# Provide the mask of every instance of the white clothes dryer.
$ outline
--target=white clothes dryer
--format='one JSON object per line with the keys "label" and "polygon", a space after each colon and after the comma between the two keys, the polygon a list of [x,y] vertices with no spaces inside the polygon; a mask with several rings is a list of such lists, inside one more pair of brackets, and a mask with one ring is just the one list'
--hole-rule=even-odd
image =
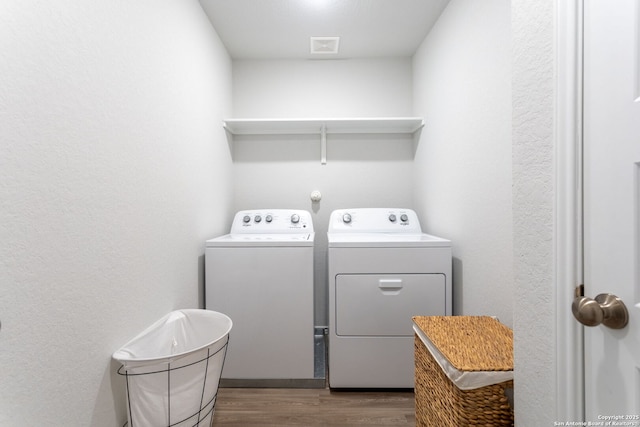
{"label": "white clothes dryer", "polygon": [[452,287],[451,276],[452,264],[451,241],[422,233],[416,213],[409,209],[364,208],[360,209],[343,209],[332,212],[328,230],[329,332],[329,350],[328,361],[329,385],[333,388],[412,388],[414,384],[414,347],[412,323],[412,316],[452,315]]}
{"label": "white clothes dryer", "polygon": [[313,271],[314,231],[310,212],[299,210],[266,209],[237,212],[229,234],[207,241],[205,252],[205,308],[224,313],[230,317],[234,323],[222,376],[222,386],[312,386],[316,375],[314,371],[314,302]]}

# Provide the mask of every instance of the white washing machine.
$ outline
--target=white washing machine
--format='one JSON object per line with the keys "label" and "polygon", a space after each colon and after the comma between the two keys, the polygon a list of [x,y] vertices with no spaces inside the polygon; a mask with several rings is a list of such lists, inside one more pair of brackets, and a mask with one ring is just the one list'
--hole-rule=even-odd
{"label": "white washing machine", "polygon": [[416,213],[408,209],[367,208],[363,209],[343,209],[332,212],[328,230],[329,330],[328,376],[330,388],[412,388],[414,384],[414,352],[412,316],[452,315],[452,288],[451,275],[452,263],[451,244],[449,240],[422,233]]}
{"label": "white washing machine", "polygon": [[231,334],[221,384],[225,386],[311,386],[317,375],[314,365],[314,304],[313,269],[314,231],[310,212],[299,210],[266,209],[237,212],[229,234],[207,241],[205,252],[205,308],[224,313],[234,321],[234,329]]}

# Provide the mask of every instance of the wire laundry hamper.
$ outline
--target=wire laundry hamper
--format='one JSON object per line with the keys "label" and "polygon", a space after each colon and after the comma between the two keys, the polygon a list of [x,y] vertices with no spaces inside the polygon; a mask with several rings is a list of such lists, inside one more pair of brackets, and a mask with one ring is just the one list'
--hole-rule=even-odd
{"label": "wire laundry hamper", "polygon": [[127,409],[128,427],[207,427],[211,425],[218,391],[219,382],[225,359],[232,322],[226,315],[211,310],[194,310],[173,311],[152,325],[114,354],[113,358],[123,364],[117,372],[126,379]]}

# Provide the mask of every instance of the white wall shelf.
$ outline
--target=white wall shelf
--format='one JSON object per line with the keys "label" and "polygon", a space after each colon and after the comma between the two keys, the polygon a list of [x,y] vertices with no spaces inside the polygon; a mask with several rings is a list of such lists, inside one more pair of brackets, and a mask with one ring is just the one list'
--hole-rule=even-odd
{"label": "white wall shelf", "polygon": [[345,118],[295,119],[226,119],[223,123],[225,129],[234,135],[285,134],[320,134],[324,125],[327,134],[336,133],[405,133],[413,134],[424,126],[424,119],[417,117],[405,117],[391,118],[383,117],[381,118]]}
{"label": "white wall shelf", "polygon": [[424,125],[424,120],[419,117],[379,117],[377,118],[327,118],[307,119],[303,118],[297,119],[227,119],[223,121],[223,125],[232,143],[234,135],[287,135],[318,134],[321,139],[321,163],[326,165],[326,136],[330,134],[408,134],[417,135]]}

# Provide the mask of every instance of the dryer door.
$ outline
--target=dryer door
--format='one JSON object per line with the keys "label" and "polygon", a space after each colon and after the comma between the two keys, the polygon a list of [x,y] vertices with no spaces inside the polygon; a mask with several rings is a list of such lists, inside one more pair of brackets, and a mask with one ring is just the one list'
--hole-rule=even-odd
{"label": "dryer door", "polygon": [[446,315],[445,274],[337,274],[335,285],[336,311],[336,335],[341,336],[413,336],[412,317],[417,315],[426,316]]}

